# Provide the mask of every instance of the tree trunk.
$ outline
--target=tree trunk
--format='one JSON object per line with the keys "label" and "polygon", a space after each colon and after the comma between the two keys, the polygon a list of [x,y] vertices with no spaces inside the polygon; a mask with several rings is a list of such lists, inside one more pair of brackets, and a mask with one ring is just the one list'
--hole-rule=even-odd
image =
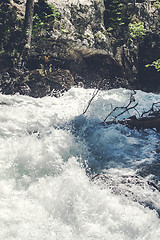
{"label": "tree trunk", "polygon": [[33,25],[33,21],[34,7],[34,0],[26,0],[26,6],[25,15],[24,28],[26,35],[26,48],[30,48],[31,44],[32,29]]}
{"label": "tree trunk", "polygon": [[135,118],[136,117],[131,117],[131,118],[120,121],[119,122],[119,123],[127,126],[132,129],[135,128],[138,130],[143,129],[154,129],[154,128],[158,131],[156,132],[160,132],[160,117],[158,116],[149,116],[147,117],[143,117],[139,119]]}
{"label": "tree trunk", "polygon": [[125,125],[130,128],[132,129],[136,128],[137,130],[146,129],[156,129],[158,133],[159,131],[160,133],[160,116],[152,115],[154,116],[143,117],[138,119],[134,116],[130,117],[130,118],[117,121],[110,121],[103,123],[100,124],[103,125],[118,124],[118,123],[124,125]]}

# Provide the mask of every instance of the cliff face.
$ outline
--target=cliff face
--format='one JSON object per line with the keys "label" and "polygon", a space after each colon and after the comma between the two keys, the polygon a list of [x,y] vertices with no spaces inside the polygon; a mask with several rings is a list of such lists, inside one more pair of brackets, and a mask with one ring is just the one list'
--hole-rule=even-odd
{"label": "cliff face", "polygon": [[50,57],[50,66],[58,68],[68,69],[73,76],[76,86],[79,82],[83,82],[84,87],[99,87],[106,89],[116,87],[127,87],[128,85],[126,78],[127,78],[125,72],[119,62],[113,56],[113,49],[111,44],[111,40],[106,31],[104,24],[104,11],[105,9],[103,1],[87,0],[89,1],[79,0],[80,1],[72,0],[63,0],[59,1],[49,0],[49,2],[55,5],[60,14],[59,18],[55,20],[51,30],[34,37],[32,43],[32,48],[30,54],[31,67],[36,63],[38,58],[45,55]]}
{"label": "cliff face", "polygon": [[147,34],[141,43],[139,43],[138,54],[138,75],[137,77],[139,81],[141,88],[146,91],[150,91],[160,93],[160,72],[158,71],[152,66],[148,68],[144,67],[149,63],[151,64],[154,61],[160,58],[160,34],[157,32],[153,32]]}
{"label": "cliff face", "polygon": [[[48,23],[47,28],[42,28],[33,34],[32,43],[28,58],[26,59],[25,66],[28,70],[17,69],[5,71],[1,71],[1,88],[4,93],[13,93],[18,91],[22,93],[37,97],[41,97],[47,94],[52,94],[57,96],[59,93],[68,89],[73,85],[81,85],[85,87],[96,87],[104,89],[108,89],[117,87],[136,88],[140,88],[145,90],[149,90],[152,82],[152,91],[157,90],[159,74],[152,68],[145,69],[145,65],[158,58],[160,49],[159,44],[158,26],[159,22],[158,17],[159,12],[153,13],[153,7],[144,4],[144,2],[138,3],[133,2],[129,3],[125,0],[123,2],[122,17],[124,17],[124,12],[129,10],[133,18],[143,21],[145,25],[146,36],[135,40],[131,39],[128,31],[128,27],[124,26],[115,28],[111,33],[108,29],[106,18],[106,6],[102,0],[48,0],[48,4],[53,4],[59,13],[52,22]],[[24,13],[25,0],[21,0],[16,3],[19,8],[19,12]]]}

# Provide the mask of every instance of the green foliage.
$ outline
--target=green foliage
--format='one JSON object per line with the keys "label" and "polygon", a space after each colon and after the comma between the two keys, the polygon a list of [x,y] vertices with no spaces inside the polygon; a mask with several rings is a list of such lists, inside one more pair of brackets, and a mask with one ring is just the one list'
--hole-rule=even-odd
{"label": "green foliage", "polygon": [[0,5],[1,12],[0,17],[0,47],[1,55],[3,52],[7,52],[14,56],[15,52],[15,49],[18,48],[18,44],[20,41],[21,32],[20,31],[21,21],[18,19],[15,6],[14,8],[12,5],[11,7],[10,0],[1,0]]}
{"label": "green foliage", "polygon": [[106,10],[105,11],[105,19],[106,23],[105,24],[107,27],[108,32],[109,30],[111,31],[115,29],[118,25],[122,25],[124,24],[121,18],[121,13],[123,6],[123,5],[120,0],[106,0],[104,1]]}
{"label": "green foliage", "polygon": [[160,1],[157,0],[157,1],[153,3],[153,5],[156,9],[160,10]]}
{"label": "green foliage", "polygon": [[[20,60],[26,55],[27,56],[26,49],[24,49],[25,43],[23,21],[17,18],[17,11],[16,7],[14,7],[10,0],[0,0],[0,55],[4,57],[9,57],[7,58],[11,59],[12,64],[15,64]],[[50,23],[54,21],[55,19],[59,14],[53,5],[48,4],[46,0],[39,0],[38,3],[35,3],[35,7],[34,24],[33,29],[34,33],[35,33],[40,30],[45,29],[49,30],[48,29],[50,25]],[[13,0],[14,2],[18,2],[18,0]]]}
{"label": "green foliage", "polygon": [[[107,31],[111,31],[110,32],[117,30],[119,27],[124,25],[127,26],[130,21],[131,17],[131,13],[129,8],[123,2],[122,4],[122,0],[104,0],[105,7],[104,20]],[[124,9],[125,7],[125,11]]]}
{"label": "green foliage", "polygon": [[137,39],[135,38],[141,37],[145,35],[146,35],[146,30],[144,26],[144,23],[142,22],[136,22],[136,21],[132,23],[129,23],[129,28],[130,34],[133,39]]}
{"label": "green foliage", "polygon": [[150,64],[145,65],[146,68],[154,66],[153,67],[158,71],[160,71],[160,59],[158,59],[154,61]]}
{"label": "green foliage", "polygon": [[33,20],[33,35],[45,29],[47,29],[49,28],[51,23],[54,22],[55,18],[59,16],[59,12],[56,10],[54,5],[50,4],[47,3],[47,0],[39,0],[38,3],[35,4],[34,16]]}

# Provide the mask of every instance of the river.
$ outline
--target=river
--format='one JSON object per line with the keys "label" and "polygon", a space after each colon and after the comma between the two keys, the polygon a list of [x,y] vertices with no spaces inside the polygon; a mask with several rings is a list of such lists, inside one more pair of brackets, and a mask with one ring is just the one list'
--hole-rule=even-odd
{"label": "river", "polygon": [[[99,125],[112,110],[115,106],[124,106],[129,102],[131,91],[122,88],[105,91],[100,91],[91,103],[85,115],[82,114],[93,94],[95,89],[72,88],[62,96],[58,98],[48,96],[36,99],[27,96],[15,95],[6,95],[0,94],[0,240],[117,240],[160,240],[160,194],[159,190],[160,182],[160,134],[152,130],[137,131],[118,124],[105,127]],[[160,102],[160,95],[136,91],[135,100],[138,104],[137,109],[130,110],[130,115],[139,114],[151,108],[153,102]],[[130,116],[127,111],[121,118]]]}

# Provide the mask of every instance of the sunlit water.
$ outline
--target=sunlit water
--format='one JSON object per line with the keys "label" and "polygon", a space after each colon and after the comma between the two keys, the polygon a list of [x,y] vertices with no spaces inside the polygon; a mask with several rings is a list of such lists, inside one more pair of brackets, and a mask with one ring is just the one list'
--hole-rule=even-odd
{"label": "sunlit water", "polygon": [[[131,130],[124,126],[118,125],[112,125],[104,127],[99,125],[115,106],[124,106],[129,102],[130,94],[129,90],[122,89],[99,92],[92,102],[86,114],[82,115],[94,91],[93,89],[87,90],[80,88],[73,88],[59,98],[47,97],[40,99],[17,95],[12,96],[0,95],[0,240],[117,240],[160,240],[160,194],[158,190],[160,177],[159,161],[160,143],[160,134],[152,130],[139,131]],[[160,95],[148,94],[137,90],[135,97],[138,104],[137,109],[139,113],[149,109],[153,102],[160,101]],[[133,108],[129,114],[138,114]],[[120,118],[129,116],[127,112]]]}

